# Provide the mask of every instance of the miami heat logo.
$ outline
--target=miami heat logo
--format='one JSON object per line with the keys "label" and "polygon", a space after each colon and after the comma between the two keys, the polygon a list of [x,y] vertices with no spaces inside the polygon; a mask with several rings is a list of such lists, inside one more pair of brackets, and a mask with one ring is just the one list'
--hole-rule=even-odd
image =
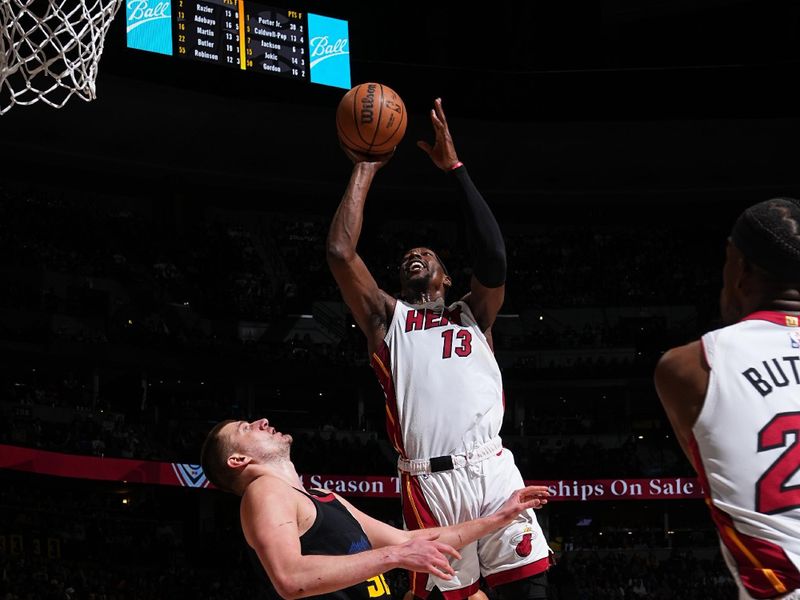
{"label": "miami heat logo", "polygon": [[534,532],[530,526],[525,526],[525,527],[522,533],[518,534],[511,539],[511,543],[515,546],[515,551],[518,556],[523,557],[529,556],[532,550],[532,540],[534,536]]}

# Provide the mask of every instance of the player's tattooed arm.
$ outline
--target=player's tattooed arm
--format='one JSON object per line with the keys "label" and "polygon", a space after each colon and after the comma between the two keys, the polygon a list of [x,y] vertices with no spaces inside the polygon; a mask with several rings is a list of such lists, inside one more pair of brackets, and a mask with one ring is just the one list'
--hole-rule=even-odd
{"label": "player's tattooed arm", "polygon": [[357,154],[350,150],[344,149],[354,163],[352,174],[347,188],[331,223],[326,246],[328,265],[357,324],[367,337],[370,353],[374,352],[382,341],[395,307],[395,299],[382,291],[356,249],[362,228],[364,207],[369,189],[376,173],[389,159],[390,155],[375,157]]}

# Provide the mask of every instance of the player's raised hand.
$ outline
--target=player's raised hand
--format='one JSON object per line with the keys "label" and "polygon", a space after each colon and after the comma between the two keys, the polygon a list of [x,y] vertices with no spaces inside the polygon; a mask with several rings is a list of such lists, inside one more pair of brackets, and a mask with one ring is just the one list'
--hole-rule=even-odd
{"label": "player's raised hand", "polygon": [[513,492],[496,514],[506,520],[511,521],[522,512],[530,508],[538,509],[548,503],[549,489],[545,486],[529,486]]}
{"label": "player's raised hand", "polygon": [[435,137],[433,147],[427,142],[421,140],[417,142],[417,146],[427,153],[436,166],[444,171],[448,171],[459,161],[449,129],[444,111],[443,111],[441,98],[437,98],[434,103],[434,107],[431,111],[431,121],[433,126]]}
{"label": "player's raised hand", "polygon": [[414,538],[408,542],[395,547],[398,554],[399,567],[418,572],[430,574],[449,581],[455,573],[448,560],[448,556],[457,559],[461,558],[460,553],[451,546],[437,541],[439,533],[431,533]]}
{"label": "player's raised hand", "polygon": [[340,143],[340,146],[346,155],[354,164],[365,163],[375,167],[377,170],[384,166],[392,157],[394,153],[394,149],[390,152],[378,155],[374,154],[369,154],[356,151]]}

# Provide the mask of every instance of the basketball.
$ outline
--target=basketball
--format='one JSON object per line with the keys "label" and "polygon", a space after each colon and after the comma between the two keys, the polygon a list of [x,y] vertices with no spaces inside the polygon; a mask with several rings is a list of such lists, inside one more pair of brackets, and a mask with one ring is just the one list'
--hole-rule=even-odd
{"label": "basketball", "polygon": [[393,89],[378,83],[365,83],[354,87],[345,94],[338,106],[336,116],[337,133],[341,142],[354,151],[375,155],[389,152],[400,143],[405,133],[407,121],[406,109],[400,96]]}

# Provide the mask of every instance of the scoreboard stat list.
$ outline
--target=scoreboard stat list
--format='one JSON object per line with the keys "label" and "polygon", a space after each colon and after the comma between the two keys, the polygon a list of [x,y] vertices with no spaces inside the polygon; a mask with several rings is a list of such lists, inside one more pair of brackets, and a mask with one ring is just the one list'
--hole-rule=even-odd
{"label": "scoreboard stat list", "polygon": [[349,34],[347,21],[300,11],[279,8],[242,0],[126,0],[127,47],[243,70],[271,74],[288,78],[350,89]]}

